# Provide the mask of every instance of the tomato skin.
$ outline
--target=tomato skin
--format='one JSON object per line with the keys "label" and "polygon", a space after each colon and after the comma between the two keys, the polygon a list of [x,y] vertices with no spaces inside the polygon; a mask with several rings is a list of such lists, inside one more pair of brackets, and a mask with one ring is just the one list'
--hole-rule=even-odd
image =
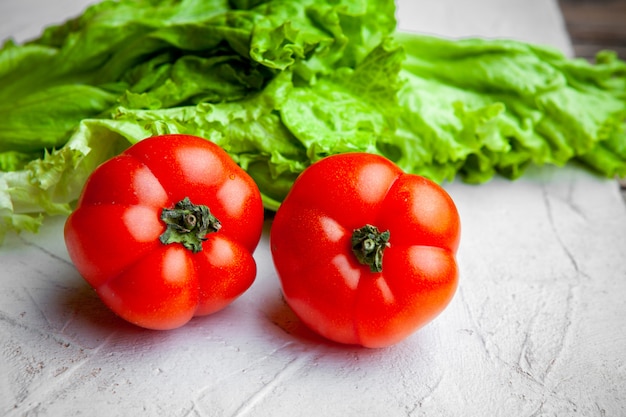
{"label": "tomato skin", "polygon": [[[458,284],[458,269],[455,256],[460,240],[460,219],[454,202],[440,186],[420,176],[405,173],[390,161],[378,155],[363,153],[347,153],[327,157],[313,164],[300,175],[275,215],[270,234],[270,249],[286,302],[305,324],[320,335],[337,342],[372,347],[388,346],[399,342],[436,317],[450,303]],[[389,230],[389,246],[383,250],[382,272],[373,272],[368,265],[361,264],[353,252],[351,239],[353,231],[367,224],[375,226],[381,231]]]}
{"label": "tomato skin", "polygon": [[[142,140],[97,168],[86,183],[74,211],[67,219],[64,231],[66,245],[70,258],[83,277],[96,291],[104,303],[119,316],[139,326],[161,330],[177,328],[187,323],[192,317],[210,314],[227,306],[251,286],[256,276],[256,264],[252,255],[260,239],[264,217],[261,195],[255,183],[221,148],[205,139],[186,135],[162,135]],[[216,232],[206,234],[197,253],[177,242],[165,244],[159,240],[167,227],[161,216],[164,209],[172,209],[186,197],[194,204],[207,206],[222,226]]]}

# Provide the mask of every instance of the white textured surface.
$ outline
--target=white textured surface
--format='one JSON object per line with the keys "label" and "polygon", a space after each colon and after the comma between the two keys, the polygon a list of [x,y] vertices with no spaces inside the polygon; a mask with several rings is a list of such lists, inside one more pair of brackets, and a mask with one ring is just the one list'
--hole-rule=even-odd
{"label": "white textured surface", "polygon": [[[446,186],[460,210],[464,230],[459,255],[461,278],[459,290],[446,312],[404,342],[388,349],[370,350],[335,345],[318,338],[302,327],[283,303],[269,255],[266,232],[256,255],[260,273],[253,287],[226,310],[168,333],[138,329],[113,316],[99,301],[70,264],[62,239],[63,218],[50,219],[39,235],[11,235],[0,251],[0,415],[7,416],[290,416],[626,416],[626,297],[626,210],[615,182],[599,179],[575,167],[534,169],[516,183],[498,179],[479,187],[456,183]],[[401,27],[452,36],[493,35],[552,44],[569,53],[569,45],[554,0],[406,1],[399,2]],[[0,39],[13,34],[22,39],[37,35],[42,26],[78,14],[87,1],[0,1]]]}
{"label": "white textured surface", "polygon": [[573,50],[565,29],[563,19],[557,1],[549,0],[439,0],[401,0],[396,2],[399,6],[397,16],[399,28],[447,37],[457,38],[468,36],[477,36],[489,38],[507,38],[549,45],[558,48],[569,56],[573,55]]}

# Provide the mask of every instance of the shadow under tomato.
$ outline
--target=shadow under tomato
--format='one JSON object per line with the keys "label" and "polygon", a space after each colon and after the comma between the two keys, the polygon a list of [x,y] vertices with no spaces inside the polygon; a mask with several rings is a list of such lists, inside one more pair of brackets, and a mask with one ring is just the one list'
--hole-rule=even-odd
{"label": "shadow under tomato", "polygon": [[308,352],[312,355],[310,359],[318,369],[322,369],[333,374],[340,367],[345,367],[347,363],[360,369],[365,369],[369,367],[380,368],[382,364],[392,368],[397,357],[414,356],[416,347],[415,343],[402,342],[396,345],[383,348],[370,348],[354,344],[345,344],[333,341],[319,335],[303,323],[291,309],[282,296],[278,295],[266,301],[264,311],[267,319],[273,324],[276,331],[276,345],[285,345],[289,342],[293,342],[289,348],[296,351]]}
{"label": "shadow under tomato", "polygon": [[146,348],[153,346],[160,346],[164,348],[171,345],[170,341],[175,341],[184,338],[204,337],[212,329],[214,324],[222,322],[231,312],[229,306],[208,316],[193,317],[189,322],[179,328],[168,330],[156,330],[144,328],[133,324],[118,316],[103,303],[96,293],[82,278],[78,277],[81,282],[77,283],[68,291],[63,291],[57,302],[67,320],[66,324],[62,326],[62,333],[74,342],[86,348],[94,348],[100,345],[104,340],[122,350],[133,349],[138,346]]}
{"label": "shadow under tomato", "polygon": [[99,333],[108,334],[112,332],[137,333],[141,333],[150,332],[150,330],[141,328],[130,323],[121,318],[111,311],[100,299],[95,291],[86,282],[72,289],[72,291],[66,292],[59,301],[61,305],[71,317],[71,321],[65,328],[72,328],[76,331],[84,330],[89,333]]}
{"label": "shadow under tomato", "polygon": [[282,295],[273,298],[267,305],[265,309],[266,316],[271,323],[295,341],[308,347],[327,347],[333,350],[341,351],[346,350],[354,351],[355,349],[369,351],[368,349],[358,345],[351,345],[335,342],[319,335],[302,322],[288,305]]}

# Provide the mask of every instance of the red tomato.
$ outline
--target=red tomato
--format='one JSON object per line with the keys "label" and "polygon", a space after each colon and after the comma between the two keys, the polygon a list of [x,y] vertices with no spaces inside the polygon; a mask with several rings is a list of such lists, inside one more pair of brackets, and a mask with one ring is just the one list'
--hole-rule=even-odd
{"label": "red tomato", "polygon": [[326,338],[342,343],[381,347],[397,343],[434,318],[446,307],[454,295],[458,281],[458,270],[455,257],[460,237],[460,219],[454,202],[440,186],[420,176],[405,173],[392,162],[380,156],[364,153],[348,153],[328,157],[310,166],[298,178],[276,214],[270,234],[271,252],[286,302],[306,325]]}
{"label": "red tomato", "polygon": [[89,178],[80,196],[76,210],[69,217],[65,226],[65,240],[70,257],[78,270],[108,307],[127,321],[150,329],[171,329],[184,325],[194,316],[207,315],[223,308],[249,288],[256,276],[256,265],[252,255],[260,239],[264,215],[260,192],[251,178],[218,145],[201,138],[183,135],[164,135],[145,139],[98,167]]}

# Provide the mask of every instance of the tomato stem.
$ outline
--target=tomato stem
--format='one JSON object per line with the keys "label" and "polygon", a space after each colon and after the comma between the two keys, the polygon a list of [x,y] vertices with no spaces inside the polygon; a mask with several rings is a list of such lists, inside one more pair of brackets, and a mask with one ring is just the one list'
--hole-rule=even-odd
{"label": "tomato stem", "polygon": [[221,223],[216,217],[212,215],[208,207],[204,205],[194,205],[187,196],[185,198],[177,203],[173,209],[164,208],[161,214],[161,219],[166,225],[166,230],[160,235],[160,240],[162,244],[180,243],[187,249],[195,253],[202,251],[202,242],[206,240],[206,235],[213,232],[217,232],[221,227]]}
{"label": "tomato stem", "polygon": [[368,224],[353,231],[351,242],[353,252],[361,264],[369,266],[371,272],[377,273],[382,272],[383,253],[385,248],[390,246],[389,242],[390,234],[389,230],[382,232],[381,233],[377,227]]}

